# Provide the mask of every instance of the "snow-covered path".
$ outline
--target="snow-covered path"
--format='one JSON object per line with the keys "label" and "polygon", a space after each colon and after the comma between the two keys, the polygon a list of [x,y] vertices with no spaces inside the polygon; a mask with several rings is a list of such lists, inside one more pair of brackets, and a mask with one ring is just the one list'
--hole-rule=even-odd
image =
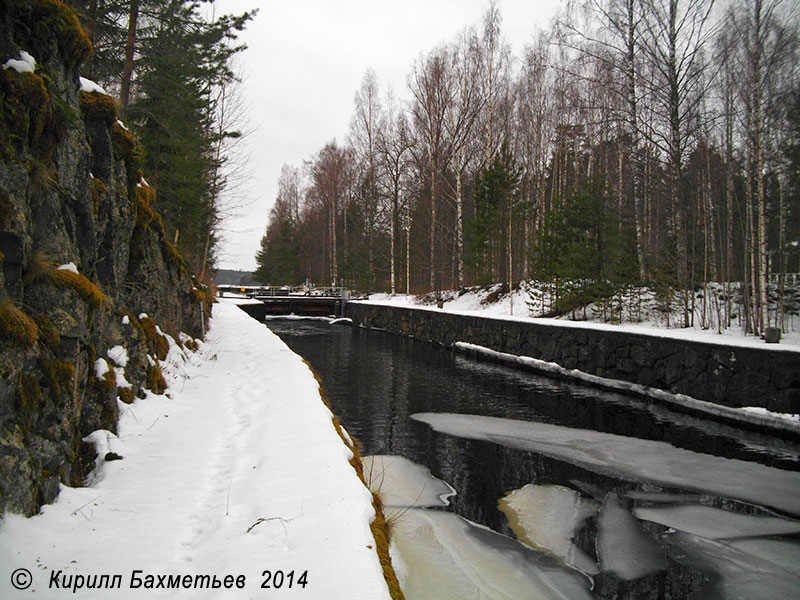
{"label": "snow-covered path", "polygon": [[[0,526],[0,598],[63,597],[142,598],[175,596],[177,590],[157,587],[180,581],[178,596],[190,598],[240,598],[273,597],[373,599],[389,598],[369,526],[373,513],[371,496],[347,461],[352,456],[332,427],[331,414],[320,400],[318,384],[307,366],[276,336],[231,304],[216,304],[207,340],[197,355],[187,356],[173,346],[164,369],[174,374],[168,397],[151,395],[121,409],[118,437],[106,431],[92,434],[101,457],[109,450],[123,456],[123,460],[99,462],[94,481],[87,488],[63,488],[56,502],[31,519],[8,514]],[[28,589],[17,592],[11,585],[12,572],[27,568],[34,580]],[[63,587],[77,587],[80,575],[81,587],[76,595]],[[105,582],[114,589],[87,589]],[[16,578],[24,583],[26,574],[18,572]],[[213,590],[214,578],[223,585]]]}

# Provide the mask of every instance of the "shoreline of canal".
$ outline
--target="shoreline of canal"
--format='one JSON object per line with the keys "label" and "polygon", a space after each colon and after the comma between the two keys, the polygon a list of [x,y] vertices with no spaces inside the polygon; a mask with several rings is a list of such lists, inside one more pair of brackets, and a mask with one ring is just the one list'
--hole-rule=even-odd
{"label": "shoreline of canal", "polygon": [[466,315],[426,309],[354,301],[346,303],[345,314],[357,326],[384,331],[474,354],[485,360],[499,361],[556,378],[575,379],[585,384],[634,395],[667,404],[678,410],[793,439],[800,439],[800,423],[769,415],[738,410],[742,407],[758,407],[773,413],[800,414],[800,353],[779,349],[681,339],[628,331],[544,323],[479,315]]}

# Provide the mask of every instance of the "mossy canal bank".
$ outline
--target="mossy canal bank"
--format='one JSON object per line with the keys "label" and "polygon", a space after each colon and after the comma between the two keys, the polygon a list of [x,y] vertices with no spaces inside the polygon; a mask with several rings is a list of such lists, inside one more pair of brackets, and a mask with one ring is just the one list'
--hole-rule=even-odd
{"label": "mossy canal bank", "polygon": [[[649,335],[603,325],[494,317],[445,312],[434,309],[401,307],[354,301],[346,303],[345,314],[357,325],[452,347],[460,341],[514,357],[523,356],[558,365],[560,372],[533,364],[527,365],[551,376],[573,377],[573,369],[597,378],[624,382],[652,390],[661,390],[726,408],[759,407],[778,413],[800,413],[800,352],[784,348],[756,347],[721,341],[717,343],[676,338],[666,335]],[[780,421],[749,416],[740,421],[744,426],[761,427]],[[681,410],[703,412],[703,406],[686,403],[678,406]],[[712,417],[724,419],[731,411],[712,408]],[[800,431],[790,423],[785,429],[795,438]],[[602,386],[602,380],[586,382]],[[636,389],[620,390],[616,390],[638,393]]]}

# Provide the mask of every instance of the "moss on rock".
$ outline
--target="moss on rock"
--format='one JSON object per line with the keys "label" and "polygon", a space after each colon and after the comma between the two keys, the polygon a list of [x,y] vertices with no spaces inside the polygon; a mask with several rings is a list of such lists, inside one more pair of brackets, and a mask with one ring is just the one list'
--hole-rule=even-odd
{"label": "moss on rock", "polygon": [[83,275],[72,270],[58,267],[55,263],[38,254],[32,258],[29,268],[28,280],[43,280],[57,287],[72,289],[93,308],[110,307],[112,300],[102,293],[98,286]]}
{"label": "moss on rock", "polygon": [[144,317],[139,320],[141,329],[150,346],[151,350],[155,353],[158,360],[165,360],[169,349],[169,344],[165,336],[161,335],[158,331],[155,323],[150,317]]}
{"label": "moss on rock", "polygon": [[116,374],[113,369],[109,368],[103,376],[102,380],[98,379],[92,372],[93,382],[95,386],[97,386],[100,391],[103,395],[109,395],[116,389]]}
{"label": "moss on rock", "polygon": [[40,336],[39,339],[47,346],[52,349],[57,348],[61,341],[61,336],[57,328],[53,323],[50,318],[42,314],[35,314],[31,316],[38,328]]}
{"label": "moss on rock", "polygon": [[141,148],[139,143],[136,139],[130,132],[115,121],[111,127],[111,138],[115,156],[128,162],[136,163],[140,162],[141,154]]}
{"label": "moss on rock", "polygon": [[116,122],[118,115],[118,106],[117,102],[113,97],[97,92],[90,92],[80,91],[79,104],[85,119],[94,119],[102,121],[109,127]]}
{"label": "moss on rock", "polygon": [[99,209],[101,199],[108,189],[104,182],[100,179],[96,177],[92,178],[90,183],[92,202],[94,213],[97,214]]}
{"label": "moss on rock", "polygon": [[74,365],[56,359],[51,360],[41,360],[41,367],[44,374],[44,380],[50,391],[51,398],[56,405],[61,405],[61,388],[70,383],[73,379],[75,371]]}
{"label": "moss on rock", "polygon": [[38,342],[39,336],[39,329],[35,321],[16,306],[9,297],[0,299],[0,335],[27,347],[32,347]]}
{"label": "moss on rock", "polygon": [[160,367],[156,364],[152,364],[147,366],[147,382],[146,387],[156,394],[162,394],[167,390],[167,385]]}
{"label": "moss on rock", "polygon": [[136,206],[137,204],[136,218],[137,224],[146,229],[150,229],[154,225],[156,230],[162,234],[162,239],[166,244],[166,234],[161,215],[152,208],[152,205],[155,200],[155,190],[149,186],[143,185],[137,185],[136,190]]}
{"label": "moss on rock", "polygon": [[126,404],[132,404],[134,400],[134,395],[131,387],[118,387],[118,396],[121,401]]}
{"label": "moss on rock", "polygon": [[90,39],[82,28],[74,11],[64,3],[58,0],[12,0],[12,4],[19,6],[18,10],[27,12],[32,23],[36,23],[33,29],[35,36],[55,36],[63,61],[68,68],[73,68],[92,54],[93,50]]}
{"label": "moss on rock", "polygon": [[18,376],[15,396],[16,402],[16,407],[20,416],[18,423],[25,437],[30,433],[31,425],[34,415],[41,403],[42,397],[41,387],[37,379],[26,373],[22,373]]}
{"label": "moss on rock", "polygon": [[0,99],[2,111],[2,124],[0,128],[0,138],[3,142],[4,154],[10,159],[17,157],[26,144],[33,150],[37,149],[48,119],[50,97],[42,77],[35,73],[27,72],[19,73],[13,69],[0,69]]}

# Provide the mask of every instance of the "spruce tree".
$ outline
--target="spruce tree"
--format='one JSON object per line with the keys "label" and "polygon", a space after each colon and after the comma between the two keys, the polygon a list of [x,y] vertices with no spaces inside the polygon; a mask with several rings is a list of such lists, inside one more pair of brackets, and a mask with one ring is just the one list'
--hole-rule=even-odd
{"label": "spruce tree", "polygon": [[477,174],[474,185],[475,215],[470,224],[470,244],[472,269],[478,282],[484,284],[494,281],[509,281],[506,241],[509,233],[510,219],[513,208],[515,194],[520,178],[520,173],[508,144],[503,143],[500,150]]}
{"label": "spruce tree", "polygon": [[225,157],[215,151],[224,138],[238,136],[236,131],[221,131],[216,122],[215,90],[230,83],[235,77],[229,65],[232,56],[245,48],[230,43],[253,15],[225,16],[210,23],[201,18],[196,3],[174,0],[162,4],[148,36],[141,40],[141,56],[138,63],[136,93],[128,115],[137,128],[144,147],[145,170],[158,195],[157,208],[163,214],[167,230],[184,256],[189,258],[197,273],[203,272],[207,262],[212,262],[219,218],[219,194],[225,182],[220,173]]}

